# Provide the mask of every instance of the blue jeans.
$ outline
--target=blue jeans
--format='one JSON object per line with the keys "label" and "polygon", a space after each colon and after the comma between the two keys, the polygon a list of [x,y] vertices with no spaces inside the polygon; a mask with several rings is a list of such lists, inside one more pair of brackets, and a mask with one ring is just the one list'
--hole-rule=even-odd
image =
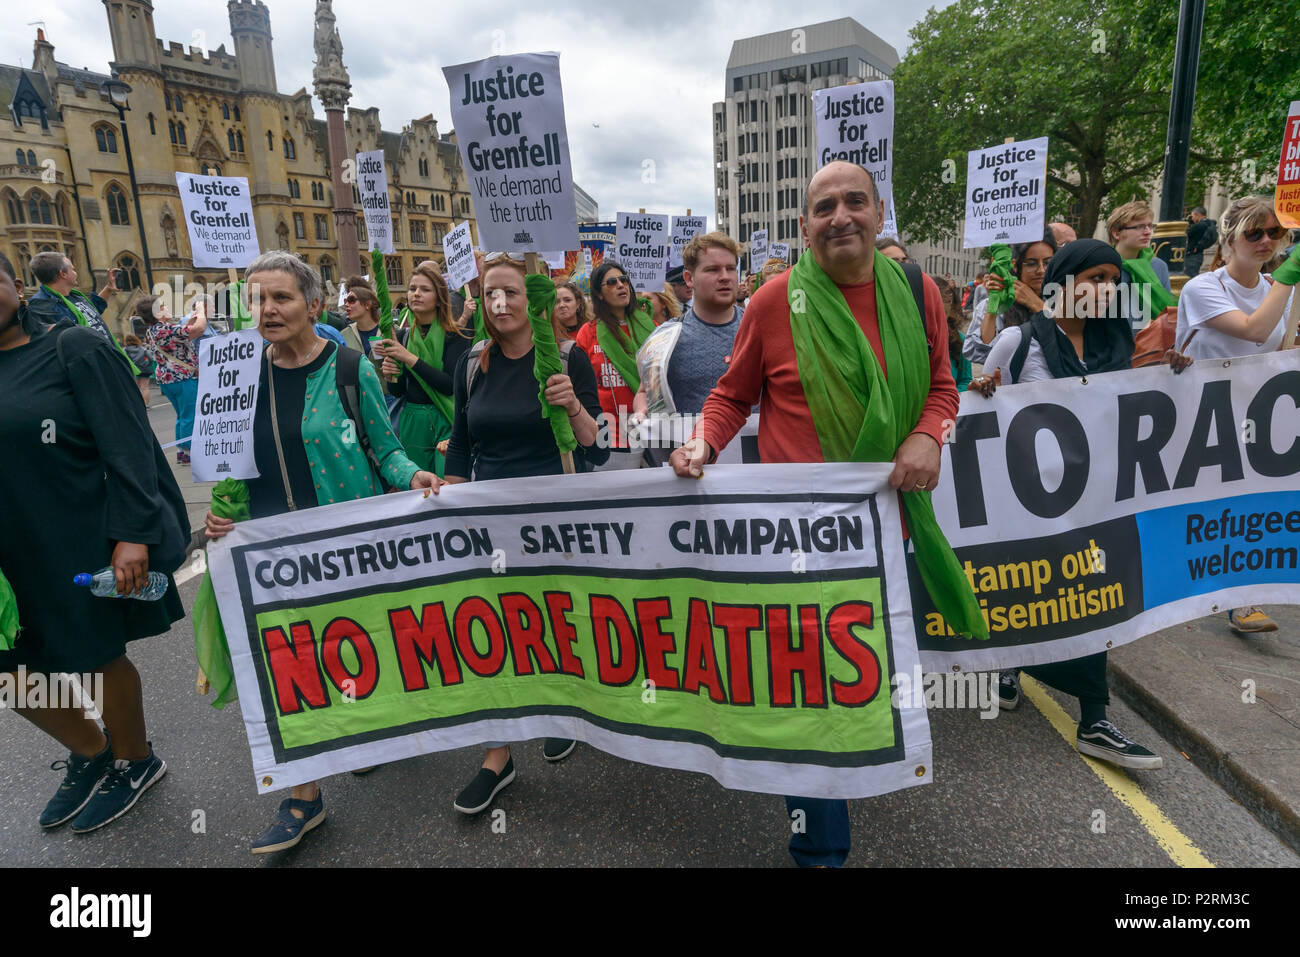
{"label": "blue jeans", "polygon": [[[160,385],[163,394],[173,406],[176,412],[175,439],[189,438],[192,434],[197,396],[197,377]],[[190,448],[190,442],[186,441],[180,445],[181,449],[188,452]]]}
{"label": "blue jeans", "polygon": [[789,845],[790,853],[800,867],[816,866],[841,867],[846,859],[851,847],[848,807],[846,800],[808,798],[787,796],[785,800],[793,827],[796,821],[795,812],[800,809],[804,812],[800,830],[793,832]]}

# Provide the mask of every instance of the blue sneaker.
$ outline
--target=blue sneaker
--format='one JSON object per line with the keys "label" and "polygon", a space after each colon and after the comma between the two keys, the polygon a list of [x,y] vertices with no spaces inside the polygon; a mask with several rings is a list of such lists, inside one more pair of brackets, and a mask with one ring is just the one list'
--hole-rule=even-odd
{"label": "blue sneaker", "polygon": [[154,785],[166,772],[166,763],[155,755],[149,742],[150,753],[147,758],[136,761],[118,759],[112,762],[85,807],[73,822],[72,831],[79,834],[90,832],[106,825],[126,814],[137,802],[144,792]]}
{"label": "blue sneaker", "polygon": [[56,794],[52,797],[39,817],[39,825],[44,828],[58,827],[75,817],[83,810],[94,794],[95,787],[108,769],[112,761],[111,742],[100,753],[89,759],[70,753],[67,759],[54,762],[50,768],[54,770],[65,770],[65,776]]}
{"label": "blue sneaker", "polygon": [[[317,798],[311,801],[289,798],[281,802],[275,821],[251,846],[252,854],[265,854],[288,849],[297,845],[306,833],[324,822],[326,814],[323,804],[323,792],[318,788]],[[304,818],[299,818],[290,813],[296,809],[304,814]]]}

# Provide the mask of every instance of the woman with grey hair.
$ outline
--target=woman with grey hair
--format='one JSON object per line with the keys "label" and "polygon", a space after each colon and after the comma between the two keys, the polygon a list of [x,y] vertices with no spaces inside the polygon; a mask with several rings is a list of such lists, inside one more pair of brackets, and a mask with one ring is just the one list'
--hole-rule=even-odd
{"label": "woman with grey hair", "polygon": [[[362,360],[362,354],[319,337],[313,323],[323,304],[320,276],[293,254],[277,251],[263,254],[250,265],[245,276],[250,293],[250,311],[267,345],[261,366],[253,433],[253,446],[259,477],[246,480],[251,519],[381,494],[388,488],[437,491],[443,482],[430,472],[421,470],[404,453],[392,431],[380,383],[372,363]],[[295,847],[305,833],[325,820],[323,801],[317,782],[296,786],[281,804],[275,821],[251,847],[255,855]],[[231,530],[234,522],[207,512],[206,536],[219,540]],[[352,394],[360,408],[349,408]]]}

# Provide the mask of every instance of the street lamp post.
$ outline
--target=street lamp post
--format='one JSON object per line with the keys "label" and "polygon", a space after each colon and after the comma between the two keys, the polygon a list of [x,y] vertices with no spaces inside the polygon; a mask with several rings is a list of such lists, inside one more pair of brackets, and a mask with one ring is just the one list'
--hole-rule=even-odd
{"label": "street lamp post", "polygon": [[134,205],[146,276],[147,288],[152,292],[154,284],[150,256],[145,231],[128,130],[125,118],[125,112],[129,107],[126,95],[132,90],[129,85],[119,80],[110,79],[103,81],[100,85],[101,92],[107,96],[118,112]]}

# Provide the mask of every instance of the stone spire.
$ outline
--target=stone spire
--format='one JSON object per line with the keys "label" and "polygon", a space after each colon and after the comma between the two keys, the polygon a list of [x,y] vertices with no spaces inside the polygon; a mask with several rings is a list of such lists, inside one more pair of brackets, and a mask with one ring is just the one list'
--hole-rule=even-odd
{"label": "stone spire", "polygon": [[316,0],[314,47],[316,58],[313,74],[314,89],[325,110],[344,110],[350,98],[350,80],[342,58],[343,49],[332,7],[331,0]]}

